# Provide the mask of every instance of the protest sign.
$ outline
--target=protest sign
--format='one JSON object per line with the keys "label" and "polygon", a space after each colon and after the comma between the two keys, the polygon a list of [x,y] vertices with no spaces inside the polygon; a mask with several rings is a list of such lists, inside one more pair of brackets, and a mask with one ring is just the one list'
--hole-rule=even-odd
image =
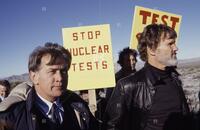
{"label": "protest sign", "polygon": [[69,71],[69,79],[68,88],[72,90],[80,90],[93,89],[111,87],[115,86],[114,66],[113,63],[112,49],[111,40],[110,27],[107,23],[106,25],[86,26],[79,27],[65,28],[62,29],[63,39],[65,49],[66,48],[69,50],[72,56],[72,62],[71,67]]}
{"label": "protest sign", "polygon": [[179,15],[162,11],[157,10],[153,9],[146,8],[138,6],[136,6],[135,9],[133,20],[131,35],[130,46],[130,48],[136,49],[137,48],[138,40],[139,37],[141,32],[143,31],[144,27],[148,25],[149,24],[154,24],[152,23],[160,24],[164,24],[169,26],[173,28],[177,33],[178,36],[179,32],[182,17]]}

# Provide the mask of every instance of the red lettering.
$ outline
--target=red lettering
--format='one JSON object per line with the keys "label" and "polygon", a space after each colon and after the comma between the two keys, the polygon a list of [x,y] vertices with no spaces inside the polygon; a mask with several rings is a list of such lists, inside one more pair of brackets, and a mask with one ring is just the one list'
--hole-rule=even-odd
{"label": "red lettering", "polygon": [[179,18],[173,17],[172,16],[170,20],[172,21],[172,26],[170,26],[174,29],[175,29],[177,21],[178,22],[179,22]]}
{"label": "red lettering", "polygon": [[84,71],[84,66],[83,68],[84,62],[82,62],[80,63],[79,64],[80,71]]}
{"label": "red lettering", "polygon": [[93,39],[93,33],[94,32],[90,31],[88,33],[88,39]]}
{"label": "red lettering", "polygon": [[87,70],[92,70],[92,62],[87,62]]}
{"label": "red lettering", "polygon": [[73,71],[77,70],[75,69],[76,63],[72,63],[71,66],[72,64]]}
{"label": "red lettering", "polygon": [[167,23],[166,19],[168,19],[168,16],[167,15],[163,15],[161,18],[161,19],[163,23],[163,24],[167,25]]}
{"label": "red lettering", "polygon": [[87,47],[85,47],[85,53],[86,55],[90,55],[90,54],[87,49]]}
{"label": "red lettering", "polygon": [[103,69],[107,69],[108,68],[107,63],[107,61],[102,61],[102,67]]}
{"label": "red lettering", "polygon": [[82,39],[83,40],[84,40],[84,36],[85,32],[80,32]]}
{"label": "red lettering", "polygon": [[77,56],[78,54],[78,48],[73,48],[73,56]]}
{"label": "red lettering", "polygon": [[[159,18],[160,18],[160,19],[162,23],[163,24],[167,25],[170,23],[166,23],[169,21],[167,21],[169,18],[169,16],[165,15],[161,15],[161,16],[158,14],[152,13],[152,19],[151,23],[153,24],[157,23]],[[142,17],[142,24],[147,24],[147,18],[150,17],[151,17],[151,12],[142,10],[141,9],[140,14]],[[170,18],[171,24],[171,26],[174,30],[176,26],[176,25],[179,21],[179,18],[171,16]]]}
{"label": "red lettering", "polygon": [[96,65],[96,69],[98,70],[98,63],[100,62],[97,61],[93,63],[97,64]]}
{"label": "red lettering", "polygon": [[91,52],[92,54],[96,54],[95,50],[96,48],[96,46],[91,46]]}
{"label": "red lettering", "polygon": [[109,46],[108,45],[104,45],[104,53],[109,53]]}
{"label": "red lettering", "polygon": [[84,52],[80,51],[84,49],[85,48],[81,47],[79,49],[79,55],[84,55]]}
{"label": "red lettering", "polygon": [[103,47],[99,46],[98,53],[103,53],[102,48]]}
{"label": "red lettering", "polygon": [[75,32],[77,33],[72,33],[73,41],[82,40],[89,39],[90,40],[96,38],[94,39],[98,39],[101,34],[100,31],[89,31],[87,32],[77,32],[79,33]]}
{"label": "red lettering", "polygon": [[147,17],[151,16],[151,13],[147,11],[142,11],[141,9],[140,14],[141,15],[143,16],[142,23],[142,24],[146,24],[147,20]]}
{"label": "red lettering", "polygon": [[97,40],[97,36],[100,36],[100,31],[95,31],[95,37]]}
{"label": "red lettering", "polygon": [[77,37],[78,34],[77,33],[73,33],[72,35],[73,37],[73,41],[77,41],[78,39],[78,35]]}
{"label": "red lettering", "polygon": [[156,14],[153,14],[152,19],[152,24],[158,23],[157,22],[157,18],[160,16]]}
{"label": "red lettering", "polygon": [[84,46],[76,48],[70,48],[68,49],[72,56],[82,56],[87,55],[98,54],[105,53],[109,53],[109,45],[100,45],[96,46],[82,47]]}
{"label": "red lettering", "polygon": [[74,72],[77,71],[87,71],[88,70],[89,71],[94,70],[105,69],[103,70],[108,69],[108,65],[107,61],[103,60],[105,61],[94,61],[90,62],[92,61],[85,62],[73,63],[71,64],[72,68],[72,69]]}

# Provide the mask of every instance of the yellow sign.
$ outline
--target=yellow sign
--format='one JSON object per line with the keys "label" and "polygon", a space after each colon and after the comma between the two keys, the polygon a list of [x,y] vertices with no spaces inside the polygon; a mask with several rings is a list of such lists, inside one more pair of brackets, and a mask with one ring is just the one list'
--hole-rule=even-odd
{"label": "yellow sign", "polygon": [[72,62],[71,67],[69,71],[69,78],[68,89],[73,90],[80,90],[93,89],[110,87],[115,86],[115,80],[114,69],[112,51],[111,38],[110,27],[107,23],[106,25],[86,26],[81,27],[65,28],[62,29],[63,39],[65,49],[66,48],[69,50],[72,56]]}
{"label": "yellow sign", "polygon": [[148,25],[149,24],[157,23],[158,24],[164,24],[169,26],[173,28],[177,32],[177,36],[178,35],[180,27],[182,17],[179,15],[174,14],[157,10],[147,8],[136,6],[135,9],[133,21],[132,28],[131,38],[130,43],[130,48],[132,48],[136,49],[137,47],[138,42],[138,38],[141,32],[143,31],[144,27]]}

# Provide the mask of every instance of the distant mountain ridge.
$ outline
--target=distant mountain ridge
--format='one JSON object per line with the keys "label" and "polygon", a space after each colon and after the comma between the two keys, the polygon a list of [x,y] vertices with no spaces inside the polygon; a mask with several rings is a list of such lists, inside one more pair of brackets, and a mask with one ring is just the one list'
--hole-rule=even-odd
{"label": "distant mountain ridge", "polygon": [[[189,59],[179,60],[178,67],[178,68],[182,68],[195,67],[200,66],[200,57],[196,58],[193,58]],[[19,75],[15,75],[4,78],[2,79],[5,79],[9,81],[10,82],[14,82],[18,81],[21,82],[29,80],[29,78],[28,73],[26,73]],[[139,61],[136,66],[137,71],[138,70],[143,67],[144,63],[140,61]],[[117,72],[120,68],[120,66],[116,63],[114,63],[115,72]]]}
{"label": "distant mountain ridge", "polygon": [[178,67],[182,67],[180,68],[185,67],[183,68],[190,67],[199,67],[200,65],[200,57],[196,58],[193,58],[189,59],[179,60],[179,61]]}
{"label": "distant mountain ridge", "polygon": [[5,79],[9,81],[10,82],[19,82],[28,81],[29,80],[29,76],[28,73],[26,73],[19,75],[15,75],[4,78]]}

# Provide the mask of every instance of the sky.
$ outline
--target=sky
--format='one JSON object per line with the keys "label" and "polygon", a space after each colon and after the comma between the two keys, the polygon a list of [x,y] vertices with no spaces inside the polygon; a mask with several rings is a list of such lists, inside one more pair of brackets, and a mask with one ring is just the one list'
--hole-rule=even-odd
{"label": "sky", "polygon": [[0,72],[0,78],[27,73],[28,69],[27,64],[29,55],[35,47],[42,45],[46,42],[55,42],[63,45],[62,32],[62,28],[85,26],[104,24],[110,24],[113,53],[114,61],[116,61],[118,57],[118,52],[125,47],[129,46],[135,5],[136,6],[140,6],[148,8],[155,9],[171,13],[182,15],[182,20],[179,34],[178,47],[179,48],[178,55],[178,59],[187,59],[200,57],[199,30],[200,18],[199,11],[200,0],[0,0]]}

